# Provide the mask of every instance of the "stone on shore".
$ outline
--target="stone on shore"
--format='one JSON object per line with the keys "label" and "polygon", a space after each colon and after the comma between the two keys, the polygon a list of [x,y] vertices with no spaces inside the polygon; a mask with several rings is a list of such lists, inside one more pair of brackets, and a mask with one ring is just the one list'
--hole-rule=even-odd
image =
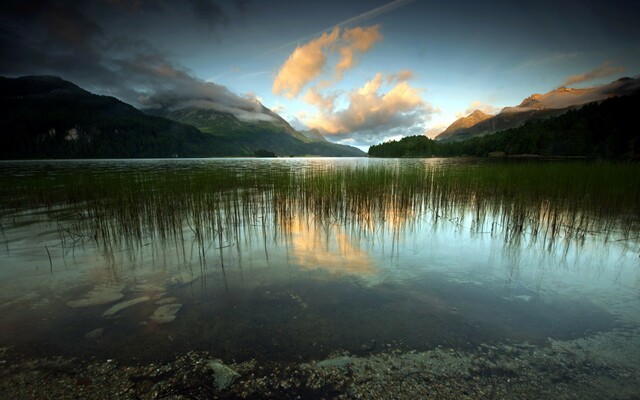
{"label": "stone on shore", "polygon": [[221,390],[225,390],[231,386],[240,375],[239,373],[227,366],[219,362],[215,361],[211,361],[207,363],[207,367],[213,372],[214,377],[214,381],[217,388]]}

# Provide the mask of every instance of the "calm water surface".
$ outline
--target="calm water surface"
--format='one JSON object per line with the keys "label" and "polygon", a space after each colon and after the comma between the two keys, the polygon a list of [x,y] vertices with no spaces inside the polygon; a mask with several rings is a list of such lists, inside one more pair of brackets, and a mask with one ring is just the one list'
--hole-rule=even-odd
{"label": "calm water surface", "polygon": [[[5,209],[0,219],[0,347],[12,346],[29,355],[101,356],[129,360],[159,361],[188,350],[209,350],[225,360],[318,360],[340,351],[363,355],[388,350],[427,350],[440,346],[468,350],[484,344],[522,342],[543,346],[552,340],[569,340],[615,329],[636,332],[640,322],[640,246],[636,240],[592,232],[579,239],[560,236],[551,243],[524,233],[521,240],[506,240],[499,228],[502,220],[489,215],[480,230],[465,210],[437,219],[429,208],[397,210],[393,205],[366,218],[344,215],[332,218],[301,208],[288,209],[286,221],[275,210],[282,199],[267,195],[249,217],[235,218],[235,224],[201,227],[204,235],[189,221],[167,239],[143,230],[136,240],[115,240],[108,246],[77,227],[78,220],[93,218],[61,205],[11,212]],[[300,174],[326,169],[382,167],[475,168],[478,161],[341,159],[225,159],[221,160],[180,160],[7,162],[0,164],[0,174],[26,185],[35,177],[56,181],[57,177],[92,174],[97,177],[123,173],[155,175],[204,171],[212,175],[266,170]]]}

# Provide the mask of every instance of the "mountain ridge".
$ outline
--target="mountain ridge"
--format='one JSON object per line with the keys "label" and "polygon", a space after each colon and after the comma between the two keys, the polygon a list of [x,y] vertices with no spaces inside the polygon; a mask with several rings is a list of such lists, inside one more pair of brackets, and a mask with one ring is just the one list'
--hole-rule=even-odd
{"label": "mountain ridge", "polygon": [[630,94],[640,89],[640,79],[636,78],[623,77],[607,84],[589,88],[574,88],[560,87],[543,94],[535,93],[525,98],[519,105],[503,108],[499,113],[470,126],[460,127],[452,126],[460,120],[457,120],[434,139],[440,141],[458,141],[490,134],[504,130],[518,127],[532,120],[540,120],[558,116],[589,103],[601,101],[617,96]]}
{"label": "mountain ridge", "polygon": [[369,147],[369,155],[373,157],[448,157],[467,156],[490,157],[576,157],[596,159],[640,160],[640,135],[635,127],[635,115],[640,107],[640,88],[631,94],[594,102],[571,109],[560,115],[544,119],[531,120],[518,127],[504,130],[491,135],[479,136],[459,141],[435,141],[423,135],[406,137],[398,141],[390,141]]}
{"label": "mountain ridge", "polygon": [[[113,97],[94,94],[70,82],[55,76],[38,75],[14,78],[0,77],[0,118],[3,122],[0,132],[0,159],[51,158],[141,158],[253,156],[262,144],[268,144],[264,150],[277,149],[277,155],[326,156],[361,156],[366,155],[358,149],[329,142],[315,142],[293,128],[283,118],[260,104],[265,114],[271,122],[259,121],[247,123],[230,114],[219,113],[218,117],[225,119],[225,123],[239,126],[244,134],[244,141],[227,135],[201,131],[198,127],[158,115],[151,115]],[[260,135],[265,132],[270,139],[266,143]]]}
{"label": "mountain ridge", "polygon": [[450,125],[441,133],[436,137],[443,139],[449,137],[457,132],[461,130],[470,128],[475,125],[493,116],[485,113],[480,110],[475,110],[468,116],[459,118]]}
{"label": "mountain ridge", "polygon": [[244,121],[232,114],[213,109],[194,106],[182,107],[174,110],[166,109],[160,109],[146,110],[149,114],[159,116],[196,127],[201,131],[225,140],[232,146],[241,150],[235,155],[252,155],[259,150],[265,150],[274,153],[279,156],[304,155],[337,156],[366,156],[364,152],[356,148],[331,142],[318,133],[312,137],[296,130],[280,116],[262,105],[264,113],[273,117],[272,121],[259,120],[253,121]]}

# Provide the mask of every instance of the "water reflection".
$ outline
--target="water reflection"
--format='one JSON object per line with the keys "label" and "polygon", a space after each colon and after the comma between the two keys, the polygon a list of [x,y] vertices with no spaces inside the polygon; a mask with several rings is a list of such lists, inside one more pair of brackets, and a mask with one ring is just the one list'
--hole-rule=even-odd
{"label": "water reflection", "polygon": [[[336,350],[371,351],[374,342],[421,350],[439,345],[462,347],[510,339],[544,342],[547,337],[569,338],[611,328],[622,322],[639,324],[637,294],[639,279],[637,193],[589,187],[591,180],[573,186],[560,171],[551,183],[537,181],[558,172],[544,165],[506,166],[436,160],[238,160],[13,163],[1,165],[3,189],[1,290],[2,344],[44,343],[70,351],[112,354],[114,347],[131,346],[139,356],[199,347],[234,357],[322,357]],[[613,173],[625,177],[634,171],[622,166]],[[100,332],[101,341],[85,340],[90,332]],[[175,311],[174,319],[158,316],[160,311]],[[567,166],[592,173],[591,166]],[[167,334],[179,342],[166,342]],[[50,315],[43,324],[41,314]]]}
{"label": "water reflection", "polygon": [[287,230],[290,262],[306,270],[321,269],[333,274],[349,274],[361,276],[375,275],[376,271],[372,257],[361,249],[358,245],[346,231],[344,227],[334,224],[322,225],[316,222],[304,221],[299,218],[291,222]]}

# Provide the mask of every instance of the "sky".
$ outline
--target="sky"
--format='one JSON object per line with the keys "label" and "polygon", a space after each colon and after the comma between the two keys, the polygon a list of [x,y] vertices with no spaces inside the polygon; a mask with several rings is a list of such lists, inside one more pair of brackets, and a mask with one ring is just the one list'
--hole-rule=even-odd
{"label": "sky", "polygon": [[57,75],[95,93],[114,96],[139,108],[168,107],[207,104],[245,119],[261,118],[255,99],[282,116],[299,130],[317,129],[332,141],[367,149],[370,145],[411,135],[435,135],[458,118],[479,109],[492,114],[507,106],[514,106],[533,93],[545,93],[559,87],[591,87],[640,74],[640,1],[555,1],[517,2],[513,1],[341,0],[306,1],[264,0],[93,0],[5,0],[0,7],[0,76]]}

